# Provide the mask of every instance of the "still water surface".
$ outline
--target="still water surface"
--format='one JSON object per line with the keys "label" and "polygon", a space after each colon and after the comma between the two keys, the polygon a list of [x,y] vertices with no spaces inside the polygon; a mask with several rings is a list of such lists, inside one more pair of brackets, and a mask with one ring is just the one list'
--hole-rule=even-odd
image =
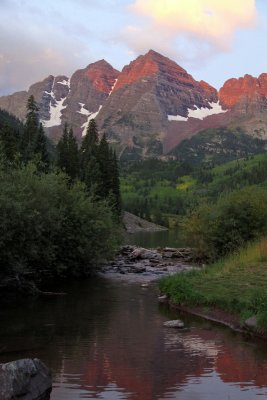
{"label": "still water surface", "polygon": [[167,247],[181,247],[186,246],[185,240],[182,236],[181,230],[177,229],[171,229],[173,230],[162,231],[150,233],[151,232],[139,232],[132,234],[127,234],[125,237],[125,243],[132,244],[146,248]]}
{"label": "still water surface", "polygon": [[251,400],[267,398],[267,343],[246,340],[241,336],[219,326],[186,316],[182,316],[190,330],[182,332],[163,327],[163,322],[178,315],[164,306],[158,304],[156,288],[143,289],[139,285],[114,282],[97,279],[88,281],[67,283],[62,289],[68,292],[67,296],[46,298],[33,303],[25,302],[18,306],[1,308],[0,313],[0,362],[27,357],[39,357],[53,370],[53,385],[52,400],[102,399],[109,400],[146,400],[163,399],[200,400]]}

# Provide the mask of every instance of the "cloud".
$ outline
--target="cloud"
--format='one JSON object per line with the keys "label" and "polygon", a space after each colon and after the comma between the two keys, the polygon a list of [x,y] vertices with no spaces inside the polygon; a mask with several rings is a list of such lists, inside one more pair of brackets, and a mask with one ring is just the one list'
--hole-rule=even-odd
{"label": "cloud", "polygon": [[27,89],[33,83],[43,79],[50,74],[55,75],[63,74],[70,75],[78,68],[82,68],[90,63],[106,57],[112,53],[112,45],[110,41],[110,32],[116,29],[116,18],[122,15],[120,10],[125,4],[125,0],[107,0],[103,3],[96,0],[47,0],[43,2],[34,0],[0,0],[0,13],[1,17],[0,34],[0,94],[7,94],[19,90]]}
{"label": "cloud", "polygon": [[128,44],[135,52],[144,51],[152,47],[164,51],[170,55],[176,54],[185,56],[192,60],[197,59],[202,53],[202,56],[209,56],[217,52],[228,51],[231,47],[235,33],[240,29],[249,28],[254,27],[256,20],[256,4],[255,0],[151,0],[136,0],[133,4],[129,6],[129,10],[138,17],[139,20],[137,24],[129,26],[124,34],[124,38]]}

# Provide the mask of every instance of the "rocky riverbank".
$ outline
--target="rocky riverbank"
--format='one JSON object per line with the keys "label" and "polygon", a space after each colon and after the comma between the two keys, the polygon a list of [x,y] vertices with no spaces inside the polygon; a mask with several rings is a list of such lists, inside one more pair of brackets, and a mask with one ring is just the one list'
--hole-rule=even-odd
{"label": "rocky riverbank", "polygon": [[100,275],[115,279],[137,282],[144,282],[156,280],[163,276],[170,275],[180,272],[190,270],[198,267],[193,264],[193,249],[189,248],[169,248],[147,249],[131,245],[125,245],[120,250],[114,260],[103,265],[100,271]]}

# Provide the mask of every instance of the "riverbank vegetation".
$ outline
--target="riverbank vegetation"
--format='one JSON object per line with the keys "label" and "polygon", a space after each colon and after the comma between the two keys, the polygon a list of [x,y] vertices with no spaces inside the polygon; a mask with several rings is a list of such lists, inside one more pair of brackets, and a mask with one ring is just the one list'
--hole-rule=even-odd
{"label": "riverbank vegetation", "polygon": [[56,149],[46,136],[38,116],[38,108],[32,95],[28,101],[26,122],[23,124],[5,112],[0,111],[0,223],[1,227],[0,244],[0,273],[2,284],[5,278],[26,278],[35,282],[44,281],[48,278],[89,275],[97,264],[113,255],[120,241],[120,215],[121,209],[117,161],[113,150],[109,147],[105,137],[99,142],[96,123],[91,120],[80,149],[70,127],[66,126]]}
{"label": "riverbank vegetation", "polygon": [[256,316],[257,325],[255,329],[259,332],[267,332],[267,238],[264,238],[254,243],[249,244],[244,248],[222,260],[201,270],[178,274],[173,277],[163,278],[160,283],[160,287],[161,291],[168,295],[171,302],[178,305],[197,306],[204,306],[207,315],[210,309],[216,308],[238,315],[241,323],[252,316]]}
{"label": "riverbank vegetation", "polygon": [[[196,259],[209,266],[200,271],[186,272],[173,277],[163,279],[160,284],[161,290],[168,295],[173,303],[190,306],[200,306],[206,308],[215,308],[238,315],[241,321],[256,315],[258,331],[267,331],[267,325],[267,180],[267,152],[216,165],[212,162],[201,163],[195,166],[190,166],[179,161],[143,161],[124,168],[122,174],[122,198],[126,209],[138,213],[139,209],[142,216],[167,225],[174,214],[189,246],[194,248]],[[153,169],[153,178],[150,174]]]}

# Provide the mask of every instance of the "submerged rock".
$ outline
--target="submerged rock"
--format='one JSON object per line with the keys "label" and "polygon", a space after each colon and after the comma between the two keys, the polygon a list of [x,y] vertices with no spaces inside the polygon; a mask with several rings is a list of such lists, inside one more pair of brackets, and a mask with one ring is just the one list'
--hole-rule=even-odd
{"label": "submerged rock", "polygon": [[38,359],[22,359],[4,364],[0,364],[0,400],[14,400],[18,399],[23,400],[49,400],[52,387],[52,383],[51,374],[48,368]]}
{"label": "submerged rock", "polygon": [[162,324],[166,327],[175,328],[184,328],[184,324],[183,321],[179,320],[170,320],[172,321],[167,321]]}

